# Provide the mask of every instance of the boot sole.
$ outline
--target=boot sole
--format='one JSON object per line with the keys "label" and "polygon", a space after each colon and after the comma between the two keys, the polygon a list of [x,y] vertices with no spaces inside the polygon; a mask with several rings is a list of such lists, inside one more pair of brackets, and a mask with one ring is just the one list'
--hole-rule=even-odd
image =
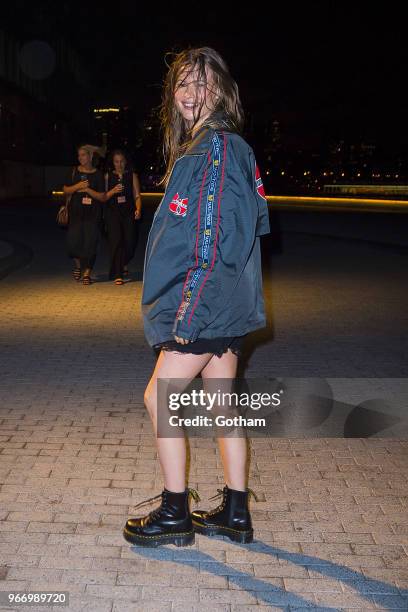
{"label": "boot sole", "polygon": [[193,527],[196,532],[210,537],[217,535],[222,535],[227,537],[231,540],[235,542],[242,543],[249,543],[253,542],[253,530],[245,531],[233,530],[235,529],[224,527],[205,527],[196,523],[193,520]]}
{"label": "boot sole", "polygon": [[155,548],[161,545],[169,544],[173,544],[179,547],[193,545],[195,541],[195,535],[194,531],[190,532],[182,532],[184,533],[170,535],[146,536],[137,535],[124,528],[123,534],[125,539],[129,542],[138,546]]}

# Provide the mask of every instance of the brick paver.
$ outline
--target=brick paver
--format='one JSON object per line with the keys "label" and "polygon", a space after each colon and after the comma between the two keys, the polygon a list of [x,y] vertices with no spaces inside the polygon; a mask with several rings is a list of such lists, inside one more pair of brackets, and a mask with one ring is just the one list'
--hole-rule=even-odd
{"label": "brick paver", "polygon": [[[266,610],[379,610],[408,609],[407,442],[403,437],[339,438],[284,438],[256,439],[252,441],[250,483],[261,499],[252,505],[256,542],[246,546],[198,536],[192,548],[161,547],[155,550],[132,548],[122,538],[121,529],[136,503],[161,491],[162,483],[150,422],[143,406],[143,392],[156,358],[144,339],[140,317],[140,280],[118,288],[105,281],[87,288],[72,282],[57,231],[49,223],[49,235],[32,237],[29,245],[38,254],[29,266],[7,276],[0,284],[1,302],[0,479],[0,590],[69,590],[71,610],[173,612],[189,611],[262,612]],[[368,319],[363,336],[375,327],[391,302],[395,307],[393,323],[399,325],[404,317],[397,302],[396,269],[388,287],[392,291],[369,314],[359,303],[354,280],[339,292],[335,280],[319,272],[317,260],[309,263],[308,278],[292,258],[281,255],[276,259],[275,282],[266,286],[268,303],[275,311],[276,341],[261,333],[256,350],[247,352],[246,376],[331,376],[338,386],[337,374],[345,379],[356,366],[358,377],[377,378],[383,357],[382,381],[372,388],[389,390],[384,380],[396,372],[395,398],[405,374],[399,356],[404,340],[396,341],[394,353],[372,354],[373,346],[381,340],[379,332],[368,346],[350,328],[339,344],[336,339],[346,327],[347,309],[353,309],[359,324]],[[202,507],[223,481],[219,453],[211,439],[191,439],[190,485],[200,490]],[[308,312],[307,324],[300,332],[291,312]],[[340,319],[330,323],[335,339],[326,334],[325,325],[335,311]],[[102,282],[104,259],[99,259],[97,271]],[[287,239],[298,253],[306,246]],[[379,298],[374,284],[369,286],[372,299]],[[359,267],[368,254],[362,250]],[[314,283],[310,283],[312,268],[316,274]]]}

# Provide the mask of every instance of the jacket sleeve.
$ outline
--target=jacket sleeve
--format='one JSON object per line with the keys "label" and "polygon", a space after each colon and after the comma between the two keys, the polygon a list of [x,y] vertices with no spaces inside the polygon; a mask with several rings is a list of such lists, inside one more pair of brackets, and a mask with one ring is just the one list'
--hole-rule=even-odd
{"label": "jacket sleeve", "polygon": [[251,184],[255,172],[251,168],[249,155],[233,151],[228,134],[215,132],[211,149],[208,154],[208,165],[203,180],[197,204],[197,222],[195,226],[195,248],[191,258],[191,266],[186,273],[179,307],[175,319],[172,334],[193,341],[227,306],[247,262],[255,241],[259,210],[255,186]]}
{"label": "jacket sleeve", "polygon": [[257,214],[256,235],[260,236],[270,233],[269,212],[262,179],[253,150],[249,147],[249,164],[251,175],[250,182],[257,206]]}

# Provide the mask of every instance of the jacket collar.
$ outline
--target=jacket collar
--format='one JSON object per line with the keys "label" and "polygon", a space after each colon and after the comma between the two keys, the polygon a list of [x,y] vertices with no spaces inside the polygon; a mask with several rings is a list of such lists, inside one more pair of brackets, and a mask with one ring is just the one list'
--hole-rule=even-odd
{"label": "jacket collar", "polygon": [[196,155],[205,154],[209,149],[211,145],[211,141],[215,131],[215,130],[207,126],[205,127],[199,128],[185,152],[184,155]]}
{"label": "jacket collar", "polygon": [[[215,132],[217,131],[216,129],[208,126],[205,126],[198,129],[191,142],[184,154],[187,155],[194,155],[205,154],[209,150],[211,146],[211,142]],[[223,111],[216,111],[213,116],[218,122],[221,126],[223,122],[224,115]],[[227,132],[228,130],[227,123],[225,121],[225,128]],[[217,129],[222,129],[221,127]]]}

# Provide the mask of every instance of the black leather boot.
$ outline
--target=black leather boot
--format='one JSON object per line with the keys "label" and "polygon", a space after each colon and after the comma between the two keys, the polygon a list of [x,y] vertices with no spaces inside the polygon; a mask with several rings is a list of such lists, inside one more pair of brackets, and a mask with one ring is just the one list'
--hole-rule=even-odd
{"label": "black leather boot", "polygon": [[190,493],[196,501],[200,499],[197,493],[194,489],[187,488],[181,493],[172,492],[164,488],[161,494],[137,504],[135,508],[162,497],[160,506],[145,516],[137,518],[130,518],[126,523],[123,534],[126,540],[137,545],[147,547],[156,547],[163,544],[174,544],[178,546],[193,545],[195,538],[189,507],[189,499]]}
{"label": "black leather boot", "polygon": [[249,543],[253,541],[253,531],[250,513],[248,507],[248,498],[251,494],[257,502],[258,500],[254,492],[250,488],[245,491],[234,490],[225,485],[223,489],[217,489],[218,494],[209,499],[213,499],[222,495],[223,498],[219,506],[212,510],[208,511],[196,510],[191,513],[194,530],[198,533],[209,536],[218,535],[222,535],[226,536],[233,541],[243,543]]}

